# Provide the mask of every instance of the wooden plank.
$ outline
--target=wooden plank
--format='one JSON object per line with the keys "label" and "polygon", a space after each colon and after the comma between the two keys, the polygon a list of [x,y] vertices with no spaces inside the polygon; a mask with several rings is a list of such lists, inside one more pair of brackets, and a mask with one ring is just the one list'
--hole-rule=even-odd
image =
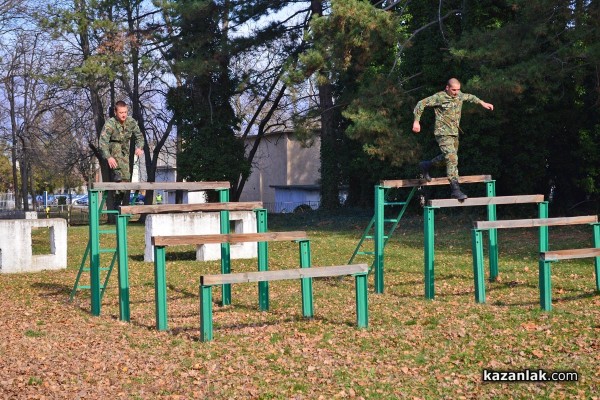
{"label": "wooden plank", "polygon": [[[450,183],[448,179],[445,177],[443,178],[432,178],[431,182],[427,182],[426,180],[422,179],[389,180],[384,180],[380,181],[380,185],[386,187],[392,188],[411,187],[426,186],[449,185]],[[491,175],[476,175],[474,176],[463,176],[459,177],[459,184],[476,183],[489,181],[493,180],[492,179]]]}
{"label": "wooden plank", "polygon": [[581,249],[571,249],[552,251],[540,252],[540,261],[554,261],[570,259],[598,257],[600,257],[600,248],[583,248]]}
{"label": "wooden plank", "polygon": [[594,216],[561,217],[556,218],[534,219],[499,220],[497,221],[478,221],[474,222],[474,228],[484,230],[502,228],[522,228],[546,226],[576,225],[581,224],[595,223],[598,222],[598,216],[594,215]]}
{"label": "wooden plank", "polygon": [[91,185],[91,189],[104,190],[176,190],[195,191],[221,189],[230,189],[231,186],[229,182],[222,182],[218,181],[212,182],[205,182],[123,182],[119,183],[111,182],[93,182]]}
{"label": "wooden plank", "polygon": [[209,203],[187,204],[174,204],[152,205],[121,206],[120,209],[121,214],[129,214],[133,215],[142,214],[152,214],[175,213],[198,212],[231,211],[251,211],[263,207],[262,202],[229,202],[225,203]]}
{"label": "wooden plank", "polygon": [[494,204],[498,205],[505,204],[514,204],[537,203],[544,202],[544,195],[519,195],[517,196],[504,196],[488,197],[468,198],[462,201],[455,199],[440,199],[430,200],[427,202],[428,206],[441,208],[448,207],[456,207],[479,206]]}
{"label": "wooden plank", "polygon": [[222,243],[262,242],[277,241],[286,241],[303,240],[308,239],[306,232],[302,231],[291,231],[289,232],[275,232],[257,233],[235,234],[221,234],[199,235],[160,236],[152,236],[152,244],[156,246],[195,245]]}
{"label": "wooden plank", "polygon": [[200,281],[202,286],[206,286],[226,284],[243,283],[308,278],[331,277],[363,273],[368,273],[368,264],[355,264],[350,265],[319,267],[301,268],[297,269],[270,271],[262,271],[212,275],[202,275]]}

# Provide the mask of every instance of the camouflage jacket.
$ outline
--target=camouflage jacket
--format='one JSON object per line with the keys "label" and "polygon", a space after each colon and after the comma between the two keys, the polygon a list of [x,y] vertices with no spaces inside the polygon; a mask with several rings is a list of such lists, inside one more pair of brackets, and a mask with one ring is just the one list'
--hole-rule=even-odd
{"label": "camouflage jacket", "polygon": [[466,101],[474,103],[481,103],[480,99],[473,95],[460,92],[456,97],[452,97],[443,90],[418,102],[413,112],[415,121],[419,121],[423,112],[426,107],[433,107],[435,112],[435,129],[434,134],[437,136],[458,136],[459,127],[463,102]]}
{"label": "camouflage jacket", "polygon": [[142,148],[144,140],[136,120],[128,116],[122,126],[114,117],[106,121],[99,138],[99,145],[102,156],[106,159],[111,157],[118,159],[129,156],[129,143],[132,136],[134,136],[136,148]]}

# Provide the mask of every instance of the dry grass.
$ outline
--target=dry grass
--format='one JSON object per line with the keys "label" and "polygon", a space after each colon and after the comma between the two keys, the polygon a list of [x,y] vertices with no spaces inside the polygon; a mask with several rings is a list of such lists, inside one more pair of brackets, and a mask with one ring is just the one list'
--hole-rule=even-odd
{"label": "dry grass", "polygon": [[[594,398],[600,390],[600,313],[591,260],[560,262],[553,267],[554,312],[540,312],[537,285],[537,230],[500,231],[500,282],[487,283],[487,305],[474,304],[469,217],[441,215],[436,222],[436,299],[424,300],[422,219],[412,214],[386,247],[385,294],[374,295],[370,277],[369,330],[355,329],[354,286],[351,278],[314,280],[315,318],[307,321],[301,318],[300,282],[290,281],[270,283],[270,312],[257,310],[257,288],[253,283],[232,286],[232,306],[214,308],[214,342],[199,343],[198,276],[220,271],[219,262],[195,263],[191,249],[167,250],[169,332],[155,331],[153,265],[143,262],[143,226],[133,225],[129,230],[131,301],[131,324],[119,322],[116,271],[102,303],[102,316],[90,316],[89,293],[79,292],[72,304],[67,301],[87,242],[87,227],[69,228],[69,267],[66,271],[0,276],[2,307],[0,322],[0,397],[5,398],[278,398],[425,398]],[[365,216],[309,214],[268,217],[271,230],[307,229],[311,239],[313,266],[345,264],[369,219]],[[482,383],[483,368],[502,370],[544,369],[549,371],[574,370],[580,374],[577,383]],[[591,227],[551,229],[551,249],[591,244]],[[271,270],[298,266],[298,247],[292,243],[271,243],[269,248]],[[255,270],[257,260],[232,260],[233,271]],[[214,300],[220,301],[220,291],[215,289]]]}

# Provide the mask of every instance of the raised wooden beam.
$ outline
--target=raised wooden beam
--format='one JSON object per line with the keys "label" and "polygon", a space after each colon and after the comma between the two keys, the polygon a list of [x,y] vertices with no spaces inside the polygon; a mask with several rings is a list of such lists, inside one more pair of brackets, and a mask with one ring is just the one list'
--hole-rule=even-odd
{"label": "raised wooden beam", "polygon": [[585,258],[597,257],[600,256],[600,248],[584,248],[580,249],[571,249],[552,251],[540,252],[540,261],[554,261],[570,259]]}
{"label": "raised wooden beam", "polygon": [[283,241],[305,240],[308,239],[306,232],[302,231],[292,231],[290,232],[276,232],[256,233],[234,234],[191,235],[169,236],[152,236],[152,245],[157,246],[194,245],[212,244],[217,243],[231,243],[254,242]]}
{"label": "raised wooden beam", "polygon": [[202,286],[207,286],[227,284],[257,282],[295,279],[342,276],[345,275],[368,273],[369,268],[367,264],[354,264],[352,265],[301,268],[297,269],[269,271],[246,272],[229,274],[207,275],[202,275],[200,281]]}
{"label": "raised wooden beam", "polygon": [[214,182],[123,182],[119,183],[111,182],[93,182],[91,185],[91,189],[104,190],[175,190],[196,191],[222,189],[230,189],[231,186],[229,182],[224,182],[216,181]]}
{"label": "raised wooden beam", "polygon": [[481,206],[493,204],[499,205],[504,204],[540,203],[544,201],[544,195],[519,195],[517,196],[504,196],[488,197],[468,198],[462,201],[455,199],[443,199],[429,200],[427,203],[428,206],[441,208],[446,207],[456,207],[477,206]]}
{"label": "raised wooden beam", "polygon": [[[429,182],[423,179],[416,179],[394,180],[384,180],[380,181],[380,185],[385,187],[394,188],[411,187],[426,186],[449,185],[450,183],[448,179],[446,177],[442,178],[434,178]],[[477,175],[475,176],[463,176],[459,177],[459,184],[486,182],[492,180],[491,175]]]}
{"label": "raised wooden beam", "polygon": [[121,206],[120,209],[121,214],[129,214],[133,215],[142,214],[153,214],[176,213],[196,212],[233,211],[251,211],[263,207],[262,202],[229,202],[225,203],[209,203],[187,204],[174,204],[152,205]]}
{"label": "raised wooden beam", "polygon": [[598,215],[592,216],[562,217],[554,218],[532,219],[500,220],[496,221],[475,221],[473,227],[482,230],[504,228],[524,228],[546,226],[576,225],[581,224],[595,223],[598,222]]}

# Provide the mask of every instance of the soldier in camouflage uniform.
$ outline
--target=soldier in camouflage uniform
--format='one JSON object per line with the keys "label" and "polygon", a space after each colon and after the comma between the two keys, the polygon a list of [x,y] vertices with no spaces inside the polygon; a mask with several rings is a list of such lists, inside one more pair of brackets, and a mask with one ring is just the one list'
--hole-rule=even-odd
{"label": "soldier in camouflage uniform", "polygon": [[[143,146],[144,140],[136,120],[128,116],[128,107],[126,103],[122,101],[118,101],[115,106],[115,116],[106,121],[99,138],[99,146],[102,156],[106,159],[111,170],[111,181],[115,182],[130,181],[129,160],[130,139],[133,135],[135,142],[135,155],[140,156],[143,154]],[[125,196],[125,192],[119,191],[115,191],[114,210],[121,204]]]}
{"label": "soldier in camouflage uniform", "polygon": [[458,157],[457,153],[459,141],[458,137],[462,106],[464,101],[476,103],[489,110],[493,110],[493,105],[485,102],[473,95],[460,92],[461,84],[457,79],[451,78],[447,83],[445,90],[437,93],[418,102],[414,110],[414,121],[412,130],[416,133],[421,132],[420,119],[425,107],[433,107],[435,112],[435,123],[434,134],[442,153],[429,161],[423,161],[419,165],[423,172],[423,176],[428,181],[432,181],[429,172],[430,168],[435,165],[446,165],[447,175],[451,185],[451,197],[463,200],[468,197],[461,191],[458,182]]}

